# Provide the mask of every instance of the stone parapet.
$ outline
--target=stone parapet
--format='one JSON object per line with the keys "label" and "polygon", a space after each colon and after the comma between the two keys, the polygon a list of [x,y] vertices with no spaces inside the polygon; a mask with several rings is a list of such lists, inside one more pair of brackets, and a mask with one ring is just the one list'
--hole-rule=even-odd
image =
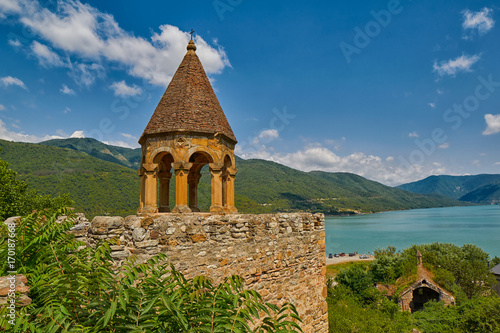
{"label": "stone parapet", "polygon": [[71,231],[81,240],[94,247],[101,240],[117,239],[115,245],[111,245],[112,255],[118,265],[127,257],[135,255],[140,263],[159,253],[165,253],[176,268],[188,278],[203,274],[218,283],[225,277],[235,274],[242,276],[245,280],[247,287],[258,291],[266,301],[278,304],[289,301],[295,305],[303,321],[303,332],[328,332],[325,276],[326,272],[325,257],[324,215],[305,213],[275,214],[241,214],[219,215],[204,213],[187,213],[181,214],[167,213],[146,216],[110,217],[95,217],[89,225],[80,224]]}

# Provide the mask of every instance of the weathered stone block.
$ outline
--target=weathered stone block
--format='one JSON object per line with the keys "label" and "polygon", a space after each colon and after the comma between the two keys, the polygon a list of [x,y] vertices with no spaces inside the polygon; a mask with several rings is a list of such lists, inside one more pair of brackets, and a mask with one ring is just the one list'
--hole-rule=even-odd
{"label": "weathered stone block", "polygon": [[195,243],[204,242],[207,238],[207,236],[203,234],[195,234],[191,236],[191,238],[194,244]]}
{"label": "weathered stone block", "polygon": [[146,233],[146,230],[141,227],[142,228],[135,228],[132,232],[132,237],[134,241],[138,242],[142,241],[145,237]]}
{"label": "weathered stone block", "polygon": [[122,227],[124,221],[123,217],[117,216],[96,216],[92,221],[91,225],[95,228],[115,229],[118,228]]}
{"label": "weathered stone block", "polygon": [[157,239],[155,240],[149,240],[141,242],[135,242],[135,246],[139,248],[143,248],[156,246],[159,245],[159,241]]}

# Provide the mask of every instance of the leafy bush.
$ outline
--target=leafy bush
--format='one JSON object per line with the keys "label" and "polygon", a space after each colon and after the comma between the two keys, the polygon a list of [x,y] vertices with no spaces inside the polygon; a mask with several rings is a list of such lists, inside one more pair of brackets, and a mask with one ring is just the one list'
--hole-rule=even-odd
{"label": "leafy bush", "polygon": [[25,182],[16,179],[17,173],[9,168],[9,164],[6,162],[0,159],[0,221],[12,216],[25,215],[34,210],[48,209],[46,210],[54,211],[62,207],[71,206],[73,203],[67,195],[53,198],[48,195],[38,195],[36,190],[29,188],[29,185]]}
{"label": "leafy bush", "polygon": [[[40,213],[33,213],[22,219],[17,226],[18,245],[16,259],[19,273],[26,274],[31,288],[30,296],[33,300],[32,304],[18,310],[16,326],[12,327],[6,322],[5,309],[0,310],[0,328],[7,328],[12,332],[295,332],[302,331],[296,322],[301,322],[294,306],[287,303],[280,307],[264,302],[258,292],[244,289],[242,279],[237,276],[227,277],[223,283],[215,285],[206,277],[198,276],[191,280],[187,279],[166,261],[166,257],[161,254],[154,257],[146,263],[139,264],[131,257],[119,268],[114,266],[108,242],[94,248],[83,247],[66,231],[72,226],[71,217],[61,223],[57,222],[57,214],[46,217]],[[7,248],[5,224],[1,224],[0,254],[4,254]]]}

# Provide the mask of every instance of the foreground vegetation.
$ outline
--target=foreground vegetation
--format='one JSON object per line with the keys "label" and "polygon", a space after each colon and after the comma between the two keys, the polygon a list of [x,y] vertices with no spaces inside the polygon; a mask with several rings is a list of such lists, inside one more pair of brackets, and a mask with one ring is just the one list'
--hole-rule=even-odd
{"label": "foreground vegetation", "polygon": [[[114,267],[109,244],[103,243],[95,248],[86,247],[78,248],[83,244],[76,241],[73,235],[65,233],[73,226],[71,214],[63,223],[57,222],[57,213],[47,217],[43,211],[23,217],[16,228],[18,242],[15,256],[18,273],[26,275],[31,289],[29,294],[33,301],[31,305],[17,309],[15,325],[11,325],[7,316],[7,308],[0,309],[0,327],[10,332],[300,332],[299,324],[300,320],[293,305],[285,304],[280,307],[264,302],[258,292],[244,289],[242,279],[237,276],[230,277],[217,286],[204,276],[187,279],[167,263],[164,255],[157,255],[145,263],[139,264],[130,258],[119,268]],[[7,253],[7,228],[5,224],[0,225],[0,257],[5,258]],[[8,271],[5,260],[0,268],[0,275],[7,275]],[[60,211],[66,215],[70,212]]]}
{"label": "foreground vegetation", "polygon": [[[491,286],[496,282],[488,267],[489,255],[476,246],[467,244],[461,247],[450,244],[435,243],[410,247],[398,253],[392,248],[377,250],[375,260],[367,265],[349,265],[339,271],[334,280],[329,280],[328,297],[330,332],[410,332],[414,327],[425,333],[462,332],[500,332],[500,297],[491,291]],[[434,281],[455,295],[457,306],[445,307],[442,302],[427,302],[423,310],[412,314],[400,312],[397,302],[399,294],[415,280],[416,274],[416,249],[422,252],[424,267],[434,275]],[[392,287],[393,292],[390,296],[386,293],[382,293],[374,287],[375,283]],[[494,257],[490,265],[500,264],[500,258]],[[334,287],[334,281],[338,283]]]}

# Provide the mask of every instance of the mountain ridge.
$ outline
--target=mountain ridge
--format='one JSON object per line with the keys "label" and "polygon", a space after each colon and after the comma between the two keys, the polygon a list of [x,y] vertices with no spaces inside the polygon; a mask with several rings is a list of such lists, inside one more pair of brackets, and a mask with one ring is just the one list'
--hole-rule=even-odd
{"label": "mountain ridge", "polygon": [[[122,215],[134,214],[139,205],[139,179],[134,161],[140,161],[140,149],[134,149],[110,146],[93,139],[74,139],[51,140],[37,144],[9,142],[0,139],[0,158],[12,163],[12,169],[18,172],[20,178],[27,181],[41,193],[56,195],[67,193],[75,200],[77,209],[91,215],[114,214]],[[235,200],[239,211],[243,213],[263,213],[299,211],[322,212],[329,215],[357,213],[368,213],[392,210],[468,205],[453,199],[412,193],[380,184],[351,173],[303,172],[271,161],[259,160],[245,160],[237,157],[238,176],[235,183],[236,191]],[[201,211],[207,211],[210,204],[210,178],[206,166],[199,184],[199,200]],[[175,189],[175,178],[171,182],[171,194]],[[171,195],[171,208],[175,196]]]}
{"label": "mountain ridge", "polygon": [[397,186],[397,188],[416,193],[426,194],[435,193],[447,196],[461,201],[479,204],[496,204],[500,203],[500,189],[497,187],[500,183],[500,174],[480,174],[476,175],[456,176],[447,175],[431,176],[418,181]]}

